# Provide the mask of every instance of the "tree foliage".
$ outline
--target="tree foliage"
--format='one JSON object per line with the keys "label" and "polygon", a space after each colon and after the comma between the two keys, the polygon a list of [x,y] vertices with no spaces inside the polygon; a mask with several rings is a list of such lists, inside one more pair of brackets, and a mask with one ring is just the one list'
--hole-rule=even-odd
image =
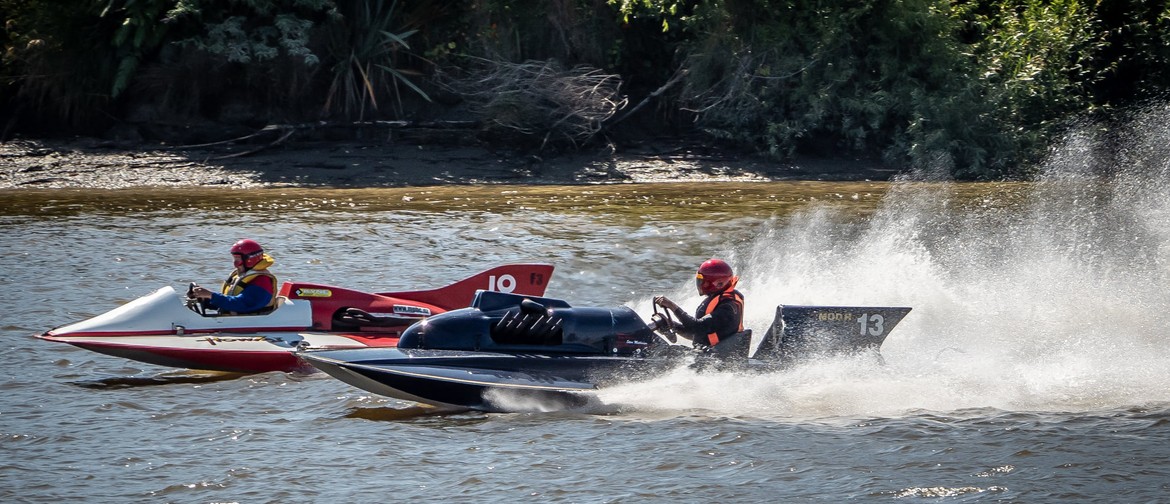
{"label": "tree foliage", "polygon": [[989,127],[954,36],[956,22],[936,10],[936,2],[921,0],[847,2],[795,0],[787,2],[737,2],[738,16],[724,10],[720,16],[695,16],[705,22],[702,48],[692,51],[686,64],[691,73],[685,98],[698,115],[700,124],[717,136],[766,147],[771,155],[785,157],[801,152],[848,152],[860,156],[880,156],[891,162],[906,160],[924,162],[941,153],[980,165],[992,162],[986,150],[961,144]]}
{"label": "tree foliage", "polygon": [[[461,99],[482,122],[516,132],[578,144],[598,136],[628,95],[642,105],[652,97],[658,102],[644,112],[671,129],[694,126],[715,141],[731,142],[779,158],[813,153],[876,159],[897,165],[945,165],[958,178],[1022,176],[1069,124],[1084,118],[1107,121],[1133,104],[1164,98],[1170,82],[1170,5],[1163,0],[863,0],[487,0],[472,2],[429,0],[0,0],[3,17],[0,116],[8,118],[3,133],[57,131],[100,132],[112,122],[177,121],[266,122],[328,118],[354,120],[426,116]],[[603,84],[594,93],[574,92],[565,83],[588,84],[592,78]],[[523,87],[544,97],[508,101]],[[456,82],[436,79],[458,74]]]}

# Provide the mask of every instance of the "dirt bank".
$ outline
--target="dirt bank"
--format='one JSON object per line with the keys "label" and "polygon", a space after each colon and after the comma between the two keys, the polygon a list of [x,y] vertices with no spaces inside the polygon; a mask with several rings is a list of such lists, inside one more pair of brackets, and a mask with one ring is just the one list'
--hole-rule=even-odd
{"label": "dirt bank", "polygon": [[814,160],[785,163],[762,160],[757,157],[684,142],[653,142],[621,149],[609,148],[551,156],[494,151],[477,145],[438,145],[375,141],[334,141],[290,142],[277,145],[237,143],[176,147],[154,144],[128,144],[89,139],[67,141],[17,140],[0,143],[0,189],[115,188],[159,186],[258,187],[390,187],[456,184],[580,184],[662,182],[666,181],[889,180],[895,171],[857,162]]}

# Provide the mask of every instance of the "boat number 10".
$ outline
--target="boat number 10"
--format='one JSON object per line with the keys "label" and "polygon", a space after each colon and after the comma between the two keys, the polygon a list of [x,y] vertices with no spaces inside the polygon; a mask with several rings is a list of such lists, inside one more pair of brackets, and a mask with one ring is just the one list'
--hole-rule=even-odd
{"label": "boat number 10", "polygon": [[487,290],[492,291],[496,291],[504,293],[509,293],[513,292],[517,285],[516,279],[511,274],[505,274],[498,277],[494,275],[489,276],[489,285]]}
{"label": "boat number 10", "polygon": [[884,333],[884,317],[879,314],[862,314],[857,320],[860,330],[860,335],[866,335],[867,333],[872,336],[879,336]]}

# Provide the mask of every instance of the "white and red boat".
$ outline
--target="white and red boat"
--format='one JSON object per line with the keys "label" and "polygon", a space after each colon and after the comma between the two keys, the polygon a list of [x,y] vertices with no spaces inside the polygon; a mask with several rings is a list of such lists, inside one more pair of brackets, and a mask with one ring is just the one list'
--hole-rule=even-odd
{"label": "white and red boat", "polygon": [[169,285],[93,318],[52,329],[36,336],[44,340],[66,343],[100,353],[158,365],[203,370],[250,373],[274,371],[312,371],[296,354],[296,350],[358,348],[395,346],[403,330],[423,318],[470,305],[477,291],[486,290],[542,297],[554,267],[542,264],[515,264],[494,268],[438,289],[400,292],[368,293],[317,283],[285,282],[279,289],[277,307],[265,313],[240,315],[214,313]]}

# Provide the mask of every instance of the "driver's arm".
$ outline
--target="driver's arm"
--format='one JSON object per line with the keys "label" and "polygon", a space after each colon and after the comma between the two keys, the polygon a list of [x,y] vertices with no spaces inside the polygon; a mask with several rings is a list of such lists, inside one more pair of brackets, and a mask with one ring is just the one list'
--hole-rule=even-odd
{"label": "driver's arm", "polygon": [[249,313],[261,310],[268,306],[273,296],[272,292],[257,284],[266,279],[259,279],[246,285],[240,294],[232,296],[212,292],[209,304],[222,311],[229,311],[239,313]]}
{"label": "driver's arm", "polygon": [[678,317],[678,322],[682,327],[681,332],[694,341],[697,337],[701,343],[707,344],[706,335],[713,332],[718,333],[721,329],[729,327],[738,327],[739,315],[739,307],[738,303],[721,301],[711,313],[697,319],[680,310],[675,312]]}

